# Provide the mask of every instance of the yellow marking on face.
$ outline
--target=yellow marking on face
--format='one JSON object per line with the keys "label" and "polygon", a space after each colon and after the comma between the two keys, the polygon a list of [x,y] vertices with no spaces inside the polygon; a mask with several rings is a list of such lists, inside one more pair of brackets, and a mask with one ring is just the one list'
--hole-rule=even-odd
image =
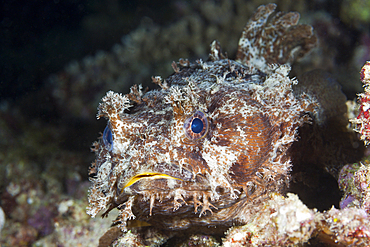
{"label": "yellow marking on face", "polygon": [[130,186],[135,183],[141,179],[145,178],[158,179],[164,178],[167,179],[175,179],[183,181],[182,180],[182,179],[170,176],[165,174],[153,172],[148,172],[144,173],[141,173],[134,176],[128,181],[122,189],[122,190]]}

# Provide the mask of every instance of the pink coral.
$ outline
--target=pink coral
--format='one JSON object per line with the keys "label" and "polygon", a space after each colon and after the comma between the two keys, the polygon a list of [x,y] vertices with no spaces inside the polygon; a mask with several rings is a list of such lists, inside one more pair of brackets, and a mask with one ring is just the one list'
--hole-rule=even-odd
{"label": "pink coral", "polygon": [[360,133],[361,135],[361,140],[364,140],[367,146],[370,142],[370,61],[367,61],[363,67],[362,68],[360,73],[361,81],[363,82],[364,86],[364,93],[359,94],[359,104],[360,102],[359,114],[357,118],[356,119],[352,119],[351,121],[355,126],[354,130]]}

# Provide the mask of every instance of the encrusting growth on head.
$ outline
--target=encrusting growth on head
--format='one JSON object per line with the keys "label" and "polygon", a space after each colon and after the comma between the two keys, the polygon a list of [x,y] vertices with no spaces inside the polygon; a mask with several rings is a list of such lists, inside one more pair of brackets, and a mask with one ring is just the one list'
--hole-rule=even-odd
{"label": "encrusting growth on head", "polygon": [[312,49],[316,45],[317,39],[313,33],[313,29],[311,25],[297,24],[301,15],[296,12],[291,12],[287,13],[279,12],[271,17],[276,7],[275,3],[264,6],[260,6],[244,28],[242,35],[239,41],[239,45],[236,60],[249,66],[252,66],[266,73],[270,70],[269,67],[270,64],[291,64],[296,59],[303,56]]}

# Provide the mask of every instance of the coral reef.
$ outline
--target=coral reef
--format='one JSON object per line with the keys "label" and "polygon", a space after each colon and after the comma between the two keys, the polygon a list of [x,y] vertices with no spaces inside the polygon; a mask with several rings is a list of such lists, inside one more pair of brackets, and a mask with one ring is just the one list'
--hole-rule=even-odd
{"label": "coral reef", "polygon": [[306,243],[310,243],[314,246],[368,246],[370,243],[370,217],[364,210],[356,208],[346,208],[341,210],[333,208],[322,213],[315,210],[309,209],[300,201],[296,195],[290,194],[285,198],[280,195],[271,195],[270,200],[265,202],[264,207],[253,216],[246,225],[231,228],[223,241],[223,246],[300,246]]}
{"label": "coral reef", "polygon": [[296,195],[292,194],[288,194],[286,198],[277,194],[271,194],[271,198],[265,202],[261,209],[249,218],[245,225],[231,228],[227,233],[226,237],[223,242],[223,246],[227,247],[238,246],[294,246],[305,243],[311,238],[311,235],[315,228],[315,212],[309,209],[300,201]]}
{"label": "coral reef", "polygon": [[[109,226],[105,219],[101,219],[89,220],[89,219],[85,212],[86,201],[82,200],[62,199],[57,202],[58,208],[55,212],[56,214],[53,218],[55,229],[52,234],[50,234],[46,237],[34,243],[33,246],[49,246],[53,247],[62,246],[99,246],[99,239],[95,236],[101,236]],[[114,219],[114,214],[108,218]]]}
{"label": "coral reef", "polygon": [[370,215],[370,169],[369,160],[365,159],[360,163],[349,164],[342,168],[338,181],[339,187],[344,193],[343,197],[340,204],[341,208],[354,207],[362,209]]}
{"label": "coral reef", "polygon": [[[368,160],[357,161],[364,149],[354,134],[342,127],[347,124],[347,116],[343,116],[344,98],[334,79],[342,85],[342,90],[351,100],[361,89],[361,82],[357,78],[359,69],[369,57],[368,19],[362,16],[364,8],[353,9],[363,1],[320,1],[302,0],[296,1],[276,0],[280,11],[300,11],[302,17],[300,23],[312,24],[319,45],[293,65],[289,77],[297,77],[298,85],[292,87],[294,96],[298,99],[303,92],[319,104],[315,113],[310,112],[311,122],[299,128],[293,145],[284,155],[292,159],[291,171],[287,172],[290,186],[287,190],[298,195],[303,204],[293,195],[269,193],[254,202],[254,210],[246,213],[246,226],[236,226],[225,236],[228,227],[216,229],[208,223],[207,233],[198,233],[196,228],[188,234],[171,234],[167,227],[164,232],[144,221],[132,220],[127,221],[127,233],[122,232],[118,222],[113,226],[109,226],[119,213],[113,209],[107,219],[91,219],[85,213],[87,184],[86,166],[94,157],[86,150],[99,130],[104,130],[103,121],[95,122],[93,118],[97,104],[106,91],[111,90],[127,93],[133,83],[156,88],[148,79],[151,75],[160,74],[165,78],[172,73],[171,62],[181,57],[194,61],[198,58],[207,59],[207,44],[217,38],[228,55],[221,53],[219,43],[213,43],[211,60],[202,64],[207,65],[220,59],[236,57],[239,34],[248,17],[261,4],[267,4],[268,0],[174,1],[155,1],[155,9],[145,1],[139,4],[139,10],[123,9],[121,3],[114,1],[101,3],[95,0],[67,2],[55,1],[35,4],[27,1],[20,11],[8,11],[2,20],[1,38],[3,63],[0,104],[0,205],[5,215],[0,215],[0,246],[132,246],[216,246],[228,243],[235,234],[238,241],[247,240],[246,245],[277,245],[276,240],[280,243],[317,246],[369,246],[368,187]],[[201,142],[211,134],[213,126],[207,117],[208,112],[196,111],[184,120],[188,124],[184,136],[193,142]],[[147,179],[173,181],[163,173],[149,173],[144,176],[135,176],[130,182],[132,187]],[[113,151],[115,137],[108,127],[103,134],[103,143]],[[293,227],[301,211],[303,215],[314,214],[313,221],[301,223],[308,228]],[[67,11],[74,10],[67,16],[72,29],[59,27],[59,21],[63,21],[62,8],[70,4]],[[180,74],[199,64],[182,61],[172,67]],[[147,92],[137,87],[131,95],[133,109]],[[277,71],[275,66],[271,71],[262,63],[260,78]],[[290,13],[285,21],[293,25],[297,19],[297,13]],[[266,235],[266,231],[277,232],[275,240],[257,237]],[[274,61],[278,60],[259,50],[261,60]],[[314,68],[319,68],[332,72],[331,76],[321,72],[303,73]],[[25,25],[26,33],[17,32],[26,18],[33,26]],[[43,82],[44,77],[61,69],[72,58],[77,59]],[[151,217],[155,216],[160,202],[155,199]],[[109,51],[96,51],[97,44],[105,44],[97,49],[108,49],[116,42],[120,42]],[[186,207],[194,208],[191,200],[177,209],[177,213]],[[208,197],[208,205],[214,214],[220,209],[213,208],[214,202]],[[140,202],[149,215],[150,201]],[[4,11],[13,5],[18,10],[18,4],[4,2]],[[293,203],[301,210],[283,211]],[[339,205],[340,196],[336,180],[345,194]],[[41,27],[53,26],[53,31],[42,33]],[[298,58],[295,50],[286,51],[275,49]],[[211,218],[208,210],[199,219]],[[164,81],[155,76],[156,82],[165,86]],[[359,108],[365,118],[366,105]],[[241,73],[234,68],[233,79]],[[287,235],[278,229],[292,230]],[[20,14],[19,18],[8,14],[13,12]],[[78,22],[78,13],[86,13]],[[252,187],[251,195],[259,195]],[[265,224],[266,230],[260,228],[259,223]],[[325,94],[328,86],[333,93]],[[342,209],[330,208],[332,204]],[[31,4],[37,11],[30,11]],[[178,198],[177,205],[184,203]],[[347,163],[338,175],[338,170]],[[196,199],[204,204],[203,198]],[[202,125],[206,127],[197,133]],[[286,57],[284,61],[293,62]],[[191,214],[194,219],[199,215]],[[282,38],[276,40],[285,43]],[[315,207],[320,211],[310,210]],[[271,45],[273,40],[265,44]],[[201,204],[197,212],[201,212]],[[268,221],[267,216],[274,220]]]}
{"label": "coral reef", "polygon": [[319,213],[316,217],[318,237],[317,238],[321,240],[322,243],[326,243],[328,245],[336,246],[340,245],[345,246],[369,246],[370,242],[370,217],[364,210],[355,208],[346,208],[341,210],[333,208],[328,211],[323,213]]}

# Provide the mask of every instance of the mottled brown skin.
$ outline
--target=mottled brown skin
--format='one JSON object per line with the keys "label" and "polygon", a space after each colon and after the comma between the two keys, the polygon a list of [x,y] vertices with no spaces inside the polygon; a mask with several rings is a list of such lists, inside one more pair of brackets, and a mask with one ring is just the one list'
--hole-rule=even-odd
{"label": "mottled brown skin", "polygon": [[[266,21],[276,6],[271,4],[259,8],[243,32],[236,61],[230,60],[223,55],[217,42],[212,43],[210,61],[191,63],[184,59],[173,65],[175,73],[165,80],[159,77],[152,77],[153,82],[159,85],[160,89],[144,92],[137,86],[132,88],[130,94],[124,95],[108,92],[98,109],[98,118],[103,117],[108,120],[108,125],[101,138],[93,144],[97,159],[92,165],[89,173],[92,184],[90,188],[88,213],[94,217],[100,212],[106,213],[115,208],[119,208],[119,215],[116,222],[124,231],[128,222],[133,219],[147,222],[156,228],[168,231],[177,230],[205,230],[215,227],[222,232],[233,224],[241,224],[260,207],[270,193],[281,193],[288,183],[291,164],[287,151],[297,137],[297,128],[309,120],[309,113],[314,113],[318,104],[306,94],[293,95],[291,86],[297,82],[289,77],[290,65],[267,65],[269,55],[258,49],[275,38],[261,35],[251,43],[247,39],[267,27],[279,30],[276,34],[280,39],[282,35],[299,35],[300,28],[307,30],[307,26],[301,25],[296,26],[296,20],[289,22],[278,21],[289,17],[279,13],[272,23]],[[307,47],[316,40],[311,32],[304,32],[297,47],[281,47],[279,43],[272,54],[283,54],[292,59],[302,47]],[[203,124],[199,130],[193,124],[194,114],[200,118]],[[253,57],[252,61],[245,61],[249,57]],[[300,46],[306,42],[307,46]]]}
{"label": "mottled brown skin", "polygon": [[[258,103],[250,99],[248,94],[242,94],[237,91],[234,99],[228,96],[234,92],[229,89],[224,91],[220,91],[214,94],[208,105],[207,115],[218,115],[217,119],[210,119],[208,132],[204,138],[194,141],[183,139],[180,147],[176,148],[179,155],[178,159],[187,159],[187,164],[183,165],[182,172],[179,172],[177,161],[173,160],[171,166],[165,165],[157,165],[155,172],[164,173],[177,178],[181,178],[184,181],[176,181],[179,187],[185,188],[191,195],[193,190],[196,195],[203,192],[207,195],[211,189],[206,173],[210,173],[210,168],[202,157],[201,151],[193,151],[203,149],[204,141],[210,141],[215,131],[218,131],[219,137],[210,143],[216,143],[221,147],[226,146],[231,149],[241,153],[227,172],[232,182],[232,188],[239,191],[242,195],[237,199],[233,199],[229,197],[230,191],[221,186],[217,188],[220,198],[207,208],[204,214],[210,216],[215,209],[218,211],[243,201],[248,200],[248,195],[254,193],[247,187],[247,183],[256,179],[251,179],[261,168],[268,157],[268,153],[272,151],[272,139],[276,138],[272,127],[267,116],[262,113],[258,113],[245,119],[238,113],[233,115],[219,111],[221,105],[225,105],[226,100],[239,113],[244,104],[259,108],[261,107]],[[176,228],[174,223],[172,217],[177,216],[182,218],[181,225],[189,224],[187,219],[192,219],[199,224],[209,226],[222,224],[226,227],[231,225],[232,219],[224,215],[218,220],[216,215],[211,222],[205,220],[197,215],[204,209],[201,207],[202,201],[196,202],[193,195],[181,202],[182,206],[178,210],[174,211],[172,198],[162,199],[159,207],[153,207],[153,217],[147,220],[156,224],[165,225],[165,228]],[[166,194],[167,181],[163,180],[155,180],[142,185],[139,182],[133,186],[132,190],[137,191],[147,190],[151,193],[155,191]],[[143,202],[134,210],[134,214],[145,216],[149,214],[148,202]],[[243,118],[243,125],[249,142],[248,145],[249,152],[245,151],[247,148],[245,143],[246,139],[236,138],[240,133],[236,130]],[[171,134],[168,126],[161,133],[167,140]],[[183,116],[183,113],[174,111],[174,115]],[[181,72],[173,78],[182,78]],[[224,127],[220,129],[215,126],[220,123]],[[163,215],[168,216],[169,222],[163,219]],[[171,76],[167,82],[173,84]],[[167,152],[158,148],[157,148],[158,152]],[[166,144],[158,144],[160,148]],[[242,194],[243,188],[247,193]],[[184,228],[183,225],[178,228]],[[183,69],[185,73],[187,69]],[[152,119],[148,115],[148,119]]]}
{"label": "mottled brown skin", "polygon": [[[194,92],[196,103],[189,101],[175,101],[162,105],[165,97],[176,98],[169,89],[163,89],[143,96],[141,100],[132,107],[129,113],[123,113],[109,117],[109,125],[113,135],[113,146],[120,135],[130,143],[125,154],[116,150],[108,151],[108,147],[101,141],[96,144],[97,160],[96,164],[103,164],[110,158],[113,167],[123,162],[130,162],[129,167],[119,172],[116,182],[111,184],[115,195],[108,203],[111,209],[125,203],[128,197],[135,196],[132,212],[139,220],[144,220],[158,227],[168,229],[185,229],[194,226],[208,226],[222,225],[226,227],[243,220],[243,211],[253,207],[259,197],[272,191],[281,193],[289,177],[288,173],[290,168],[289,157],[285,157],[285,152],[293,140],[296,128],[304,122],[304,101],[300,102],[288,91],[282,95],[283,103],[277,96],[283,88],[272,89],[275,96],[260,100],[265,94],[263,85],[258,85],[261,91],[253,89],[253,80],[259,83],[265,79],[257,73],[252,77],[248,68],[229,60],[222,60],[210,63],[206,66],[214,66],[211,71],[204,70],[199,64],[184,68],[166,80],[168,85],[182,85],[186,80],[183,75],[193,70],[192,76],[201,80]],[[184,122],[198,108],[205,112],[209,126],[205,136],[197,140],[187,138],[182,127]],[[149,176],[144,177],[126,188],[123,187],[132,177],[143,172],[164,174],[181,180],[163,178],[153,179]],[[223,85],[212,93],[207,89],[216,84],[225,71],[231,75],[226,79],[229,85]],[[134,118],[139,123],[145,123],[136,127],[128,126],[126,131],[120,131],[118,122],[133,123]],[[104,111],[111,112],[113,107],[108,104]],[[96,165],[91,171],[91,176],[97,169]],[[284,144],[283,138],[291,138]],[[184,92],[189,87],[185,83]],[[270,99],[271,105],[262,105],[266,104]],[[232,73],[239,70],[238,75]],[[286,122],[290,117],[292,122]],[[162,158],[168,154],[168,159]],[[187,96],[191,98],[191,91]]]}

